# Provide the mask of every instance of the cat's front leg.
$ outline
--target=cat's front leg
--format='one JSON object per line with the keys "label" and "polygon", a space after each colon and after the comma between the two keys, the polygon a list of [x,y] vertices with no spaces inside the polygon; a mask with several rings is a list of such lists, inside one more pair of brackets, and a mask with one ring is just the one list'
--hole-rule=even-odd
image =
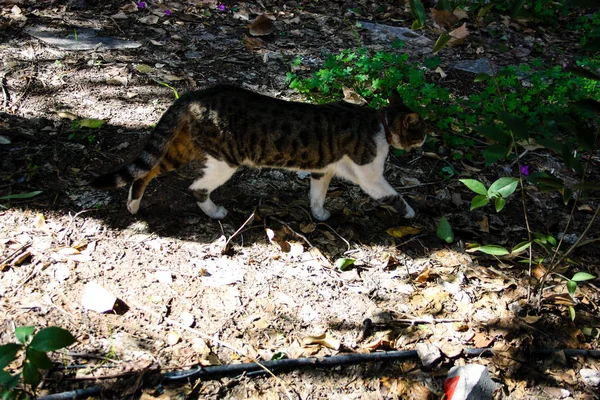
{"label": "cat's front leg", "polygon": [[360,179],[358,183],[364,191],[380,203],[392,206],[403,218],[410,219],[415,217],[415,212],[409,204],[404,200],[400,194],[396,192],[386,180],[383,176],[373,179]]}
{"label": "cat's front leg", "polygon": [[319,221],[325,221],[330,217],[330,213],[324,206],[326,196],[329,184],[333,175],[330,171],[324,174],[318,173],[311,173],[310,199],[311,209],[313,217]]}

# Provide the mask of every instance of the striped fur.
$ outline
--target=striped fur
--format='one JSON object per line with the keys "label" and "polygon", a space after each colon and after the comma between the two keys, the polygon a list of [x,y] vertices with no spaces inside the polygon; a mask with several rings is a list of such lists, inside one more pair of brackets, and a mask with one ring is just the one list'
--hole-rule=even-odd
{"label": "striped fur", "polygon": [[[190,187],[203,211],[212,218],[222,218],[227,214],[225,209],[211,202],[210,193],[228,180],[239,166],[272,167],[312,172],[311,187],[311,206],[315,218],[322,220],[330,215],[322,206],[329,182],[334,175],[348,179],[358,184],[376,199],[397,197],[404,216],[409,217],[415,214],[383,178],[383,163],[389,145],[399,148],[409,148],[422,144],[425,132],[423,121],[402,104],[397,95],[390,100],[390,106],[379,112],[372,109],[341,102],[318,105],[283,101],[229,85],[219,85],[204,90],[185,93],[164,113],[139,157],[112,173],[100,176],[92,181],[92,186],[103,189],[118,188],[132,182],[127,207],[133,213],[137,212],[145,188],[152,179],[195,160],[200,160],[201,175]],[[364,179],[379,182],[374,185]]]}

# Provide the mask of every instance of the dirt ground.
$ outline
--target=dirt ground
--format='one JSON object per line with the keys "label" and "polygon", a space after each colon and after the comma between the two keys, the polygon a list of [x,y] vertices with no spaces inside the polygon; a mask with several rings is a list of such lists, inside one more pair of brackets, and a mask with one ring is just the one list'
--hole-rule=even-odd
{"label": "dirt ground", "polygon": [[[391,40],[383,43],[353,24],[359,19],[408,28],[413,21],[401,2],[287,1],[267,0],[255,3],[147,2],[143,9],[125,2],[88,0],[20,2],[1,5],[0,38],[2,105],[0,120],[0,196],[42,191],[32,198],[0,200],[0,344],[14,341],[14,326],[58,326],[70,330],[78,341],[65,353],[52,356],[58,362],[41,385],[41,395],[102,385],[105,398],[257,398],[346,399],[441,398],[447,372],[453,365],[484,364],[500,388],[496,397],[598,399],[600,389],[582,378],[582,370],[600,370],[598,359],[566,356],[560,349],[598,350],[600,330],[598,279],[579,286],[575,302],[568,297],[564,278],[552,275],[542,291],[537,290],[536,266],[530,278],[527,265],[463,251],[472,242],[512,246],[527,237],[521,203],[515,195],[501,215],[488,208],[469,212],[471,193],[456,179],[443,176],[448,150],[438,146],[389,158],[386,174],[419,214],[414,221],[404,221],[387,208],[379,207],[355,186],[334,180],[326,203],[333,216],[324,224],[312,220],[309,210],[307,177],[293,172],[243,169],[213,196],[230,211],[225,221],[209,220],[197,207],[187,187],[194,178],[193,165],[150,183],[139,213],[132,217],[125,208],[126,191],[104,192],[88,188],[89,179],[137,156],[153,125],[175,97],[169,85],[180,93],[226,81],[285,99],[302,100],[284,81],[292,60],[300,55],[308,67],[319,68],[328,55],[361,43],[371,49],[391,49]],[[267,360],[283,353],[288,358],[415,349],[418,343],[441,349],[441,358],[425,369],[418,359],[401,362],[376,362],[332,368],[300,369],[273,377],[240,376],[163,386],[140,377],[147,371],[179,371],[193,367]],[[541,56],[557,64],[571,62],[578,38],[533,27],[527,34],[500,24],[514,53],[495,52],[493,39],[483,34],[495,65],[517,64]],[[557,237],[566,226],[572,205],[564,206],[558,194],[540,193],[530,186],[525,194],[532,230]],[[460,95],[478,89],[472,74],[447,68],[452,61],[480,58],[476,39],[440,53],[447,76],[431,75],[431,79]],[[65,37],[74,32],[74,45],[85,48],[85,29],[95,29],[98,36],[126,41],[133,48],[64,50],[33,36],[38,27],[51,27]],[[561,274],[585,271],[598,275],[600,251],[597,240],[575,249]],[[112,312],[100,313],[83,307],[84,288],[93,281],[120,299]],[[481,161],[464,161],[465,176],[492,182],[515,167],[503,162],[484,169]],[[576,209],[565,240],[581,236],[597,206],[597,199],[583,200]],[[552,154],[539,150],[525,155],[528,164],[568,177],[574,177]],[[274,33],[256,38],[248,34],[248,23],[264,12],[274,19]],[[437,223],[444,214],[457,234],[451,245],[436,237]],[[106,121],[99,129],[73,128],[74,116]],[[430,55],[431,47],[408,43],[404,50],[417,60]],[[421,232],[398,239],[386,231],[406,224]],[[529,36],[544,45],[542,54],[523,54]],[[466,348],[493,348],[492,357],[468,358]],[[355,258],[353,267],[342,271],[334,265],[339,258]],[[307,345],[311,337],[327,333],[325,344]],[[547,357],[533,357],[534,349],[558,349]],[[592,172],[598,176],[599,154],[590,154]],[[586,238],[600,238],[600,224],[593,224]],[[433,28],[418,32],[435,42],[437,35]],[[577,317],[571,322],[567,305],[574,305]]]}

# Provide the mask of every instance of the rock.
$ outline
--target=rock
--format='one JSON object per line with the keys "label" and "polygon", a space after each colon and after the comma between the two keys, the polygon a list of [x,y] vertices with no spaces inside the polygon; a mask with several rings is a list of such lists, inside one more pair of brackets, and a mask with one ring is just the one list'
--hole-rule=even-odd
{"label": "rock", "polygon": [[444,390],[447,400],[466,400],[471,399],[484,400],[491,399],[495,391],[499,389],[499,385],[490,379],[486,366],[475,364],[470,365],[451,367],[444,385]]}
{"label": "rock", "polygon": [[580,374],[585,385],[588,386],[595,387],[599,387],[600,385],[600,370],[598,370],[585,368],[580,370]]}
{"label": "rock", "polygon": [[67,31],[57,28],[41,25],[27,28],[25,32],[49,45],[55,46],[63,50],[70,50],[74,51],[91,50],[100,47],[107,49],[128,49],[140,47],[142,44],[135,41],[124,40],[98,36],[96,31],[92,29],[78,29],[74,31]]}
{"label": "rock", "polygon": [[454,63],[449,66],[452,68],[476,74],[485,73],[491,76],[493,73],[486,57],[475,60],[465,60]]}
{"label": "rock", "polygon": [[103,313],[112,310],[117,299],[116,296],[93,281],[86,284],[81,302],[84,309],[95,311],[99,313]]}
{"label": "rock", "polygon": [[430,344],[422,343],[418,343],[416,346],[416,350],[419,357],[421,361],[423,366],[426,368],[432,367],[436,362],[442,358],[442,355],[439,349],[435,346]]}
{"label": "rock", "polygon": [[432,41],[426,37],[421,35],[410,29],[402,27],[390,26],[389,25],[366,22],[361,22],[362,27],[370,33],[373,41],[385,43],[390,43],[396,38],[403,41],[423,46],[427,46],[432,44]]}

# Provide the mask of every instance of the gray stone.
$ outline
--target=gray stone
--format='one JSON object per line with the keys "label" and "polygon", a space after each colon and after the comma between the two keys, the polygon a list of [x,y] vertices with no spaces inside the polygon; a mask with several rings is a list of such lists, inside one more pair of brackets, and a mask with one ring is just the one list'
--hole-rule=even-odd
{"label": "gray stone", "polygon": [[436,362],[442,358],[441,351],[435,346],[431,344],[419,343],[416,346],[416,350],[419,357],[421,361],[423,366],[426,368],[432,367]]}
{"label": "gray stone", "polygon": [[63,50],[81,51],[94,49],[100,47],[107,49],[131,49],[140,47],[142,44],[135,41],[124,40],[98,36],[96,31],[92,29],[83,28],[67,31],[67,30],[40,25],[32,27],[26,28],[27,33],[49,45],[55,46]]}
{"label": "gray stone", "polygon": [[373,41],[384,43],[389,43],[396,38],[409,43],[417,44],[423,46],[431,45],[432,41],[426,37],[421,35],[410,29],[402,27],[391,26],[387,25],[367,22],[361,22],[362,27],[369,32]]}
{"label": "gray stone", "polygon": [[485,57],[475,60],[465,60],[454,63],[450,65],[450,67],[456,69],[476,74],[485,73],[491,76],[493,73],[491,69],[487,58]]}
{"label": "gray stone", "polygon": [[580,370],[580,374],[585,385],[593,387],[599,387],[600,385],[600,370],[590,369],[585,368]]}

